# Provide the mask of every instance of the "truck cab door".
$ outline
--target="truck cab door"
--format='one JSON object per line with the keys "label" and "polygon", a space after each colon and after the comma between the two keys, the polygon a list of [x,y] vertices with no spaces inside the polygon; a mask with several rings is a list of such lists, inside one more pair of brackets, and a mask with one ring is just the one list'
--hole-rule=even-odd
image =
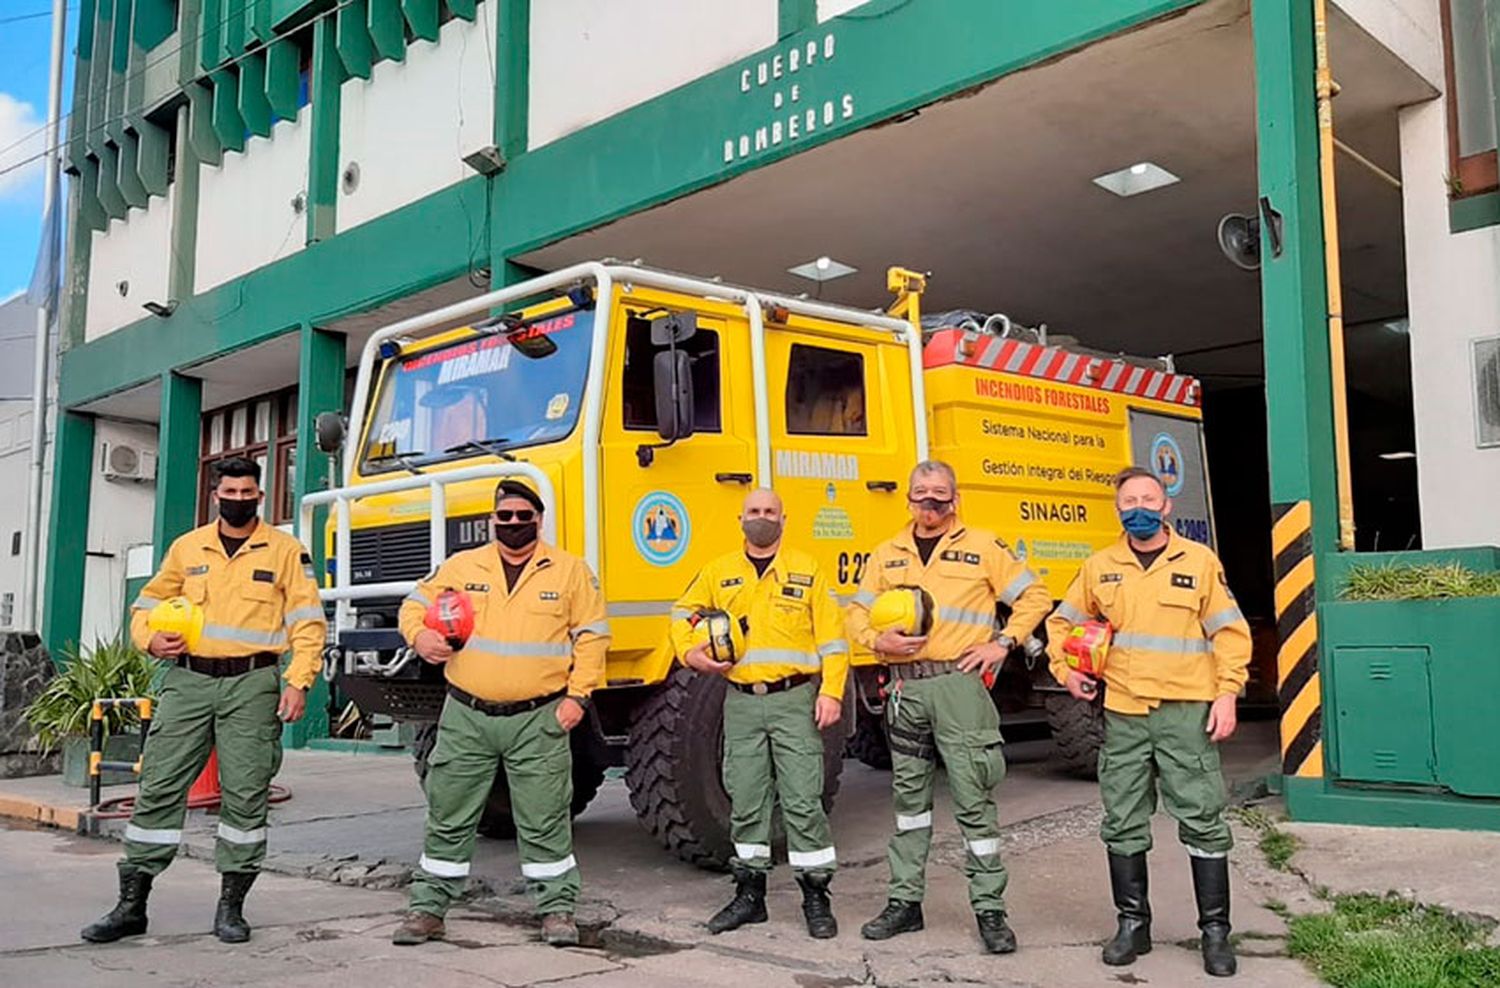
{"label": "truck cab door", "polygon": [[754,427],[748,374],[734,374],[733,367],[749,367],[748,330],[743,319],[698,312],[696,332],[675,348],[687,353],[691,374],[694,427],[691,435],[665,444],[659,435],[654,368],[657,356],[669,348],[652,342],[650,318],[665,311],[637,294],[613,314],[606,400],[601,435],[602,474],[601,495],[604,585],[613,637],[610,678],[654,681],[656,661],[646,662],[648,653],[662,649],[671,605],[706,561],[742,544],[737,518],[743,497],[754,483],[755,455]]}
{"label": "truck cab door", "polygon": [[814,554],[843,600],[855,591],[874,544],[892,535],[908,518],[905,502],[906,478],[915,461],[915,436],[912,405],[906,347],[870,332],[868,340],[774,327],[767,332],[767,354],[774,486],[786,504],[788,544]]}

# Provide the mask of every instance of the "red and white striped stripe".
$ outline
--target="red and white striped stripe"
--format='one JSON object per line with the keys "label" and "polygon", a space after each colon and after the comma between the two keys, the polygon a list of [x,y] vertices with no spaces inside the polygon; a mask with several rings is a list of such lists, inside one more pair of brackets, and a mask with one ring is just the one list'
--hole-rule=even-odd
{"label": "red and white striped stripe", "polygon": [[1088,356],[1053,347],[1046,347],[1017,340],[983,337],[966,343],[964,330],[946,329],[933,334],[924,351],[924,367],[928,369],[959,364],[1190,406],[1201,404],[1201,389],[1197,380],[1190,376],[1148,369],[1117,359]]}

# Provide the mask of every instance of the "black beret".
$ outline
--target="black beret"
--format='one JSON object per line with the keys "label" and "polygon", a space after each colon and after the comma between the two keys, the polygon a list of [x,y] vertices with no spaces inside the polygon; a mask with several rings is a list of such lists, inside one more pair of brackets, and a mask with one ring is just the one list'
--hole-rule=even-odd
{"label": "black beret", "polygon": [[507,479],[501,481],[497,486],[495,496],[495,503],[497,504],[506,497],[518,497],[527,501],[539,512],[543,512],[545,508],[541,497],[527,484],[521,481],[513,479]]}

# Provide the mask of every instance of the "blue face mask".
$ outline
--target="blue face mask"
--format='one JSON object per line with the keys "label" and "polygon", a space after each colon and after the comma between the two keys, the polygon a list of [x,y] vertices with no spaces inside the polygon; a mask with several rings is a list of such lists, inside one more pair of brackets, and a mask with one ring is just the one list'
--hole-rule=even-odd
{"label": "blue face mask", "polygon": [[1163,516],[1160,510],[1141,507],[1134,507],[1120,513],[1120,518],[1123,526],[1130,535],[1140,539],[1147,539],[1157,534],[1161,529],[1163,522]]}

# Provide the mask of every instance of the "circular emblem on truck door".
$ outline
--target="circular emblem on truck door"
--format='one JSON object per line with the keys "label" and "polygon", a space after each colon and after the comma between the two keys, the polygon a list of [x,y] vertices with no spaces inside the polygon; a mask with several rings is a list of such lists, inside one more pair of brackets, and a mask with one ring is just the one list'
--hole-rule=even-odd
{"label": "circular emblem on truck door", "polygon": [[685,553],[689,544],[691,533],[690,517],[684,504],[676,495],[663,491],[653,491],[641,498],[634,511],[632,526],[634,544],[641,556],[648,562],[658,566],[668,566],[678,561]]}
{"label": "circular emblem on truck door", "polygon": [[1182,452],[1175,439],[1167,433],[1159,433],[1153,438],[1150,453],[1150,468],[1161,481],[1168,496],[1175,496],[1183,490],[1184,481]]}

